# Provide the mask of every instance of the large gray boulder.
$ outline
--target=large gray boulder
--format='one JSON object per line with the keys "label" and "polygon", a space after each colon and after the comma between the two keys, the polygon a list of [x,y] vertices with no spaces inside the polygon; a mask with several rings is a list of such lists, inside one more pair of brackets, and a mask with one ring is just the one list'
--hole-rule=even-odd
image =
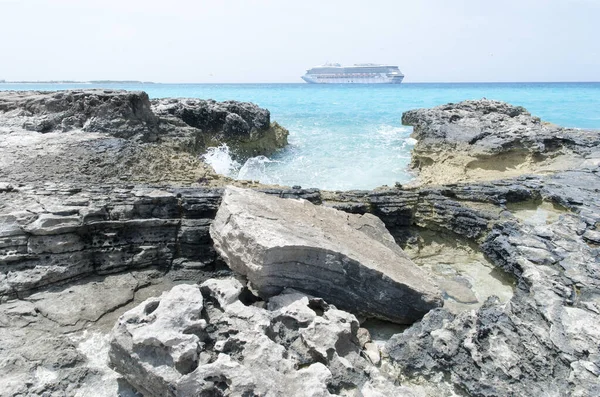
{"label": "large gray boulder", "polygon": [[265,298],[278,294],[288,286],[321,297],[346,310],[399,323],[412,323],[434,308],[442,305],[441,293],[428,274],[418,268],[396,244],[382,222],[374,216],[349,214],[302,200],[283,199],[231,186],[225,190],[220,208],[209,230],[216,249],[234,271],[246,277],[260,296]]}

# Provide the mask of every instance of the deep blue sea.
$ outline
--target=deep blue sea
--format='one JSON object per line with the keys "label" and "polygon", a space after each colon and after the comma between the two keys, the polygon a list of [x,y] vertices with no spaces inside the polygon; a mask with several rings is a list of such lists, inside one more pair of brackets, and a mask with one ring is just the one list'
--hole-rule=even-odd
{"label": "deep blue sea", "polygon": [[[569,127],[592,129],[600,129],[600,83],[406,83],[399,85],[359,85],[256,84],[103,84],[102,88],[144,90],[153,98],[168,97],[189,97],[222,100],[230,99],[254,102],[271,111],[271,118],[290,130],[289,147],[268,159],[263,157],[251,159],[242,165],[232,161],[225,147],[213,149],[204,157],[220,172],[235,177],[273,183],[330,189],[368,189],[410,180],[412,176],[407,169],[410,159],[410,150],[415,141],[409,138],[412,128],[401,126],[401,115],[406,110],[423,107],[430,107],[461,100],[486,98],[501,100],[526,107],[530,112],[546,121]],[[0,84],[0,90],[47,90],[100,87],[92,84]]]}

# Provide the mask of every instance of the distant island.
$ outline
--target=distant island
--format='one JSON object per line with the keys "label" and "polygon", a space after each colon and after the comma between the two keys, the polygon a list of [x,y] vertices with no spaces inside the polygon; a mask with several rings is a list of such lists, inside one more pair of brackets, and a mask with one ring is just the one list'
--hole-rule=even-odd
{"label": "distant island", "polygon": [[61,80],[33,81],[8,81],[0,78],[0,84],[157,84],[153,82],[130,80],[97,80],[83,81]]}

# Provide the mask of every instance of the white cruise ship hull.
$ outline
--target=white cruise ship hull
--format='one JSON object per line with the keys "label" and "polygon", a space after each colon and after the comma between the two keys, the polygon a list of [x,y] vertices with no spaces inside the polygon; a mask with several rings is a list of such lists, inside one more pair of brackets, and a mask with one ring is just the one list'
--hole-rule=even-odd
{"label": "white cruise ship hull", "polygon": [[396,76],[390,77],[383,73],[378,76],[363,77],[345,76],[344,75],[328,76],[311,75],[307,74],[301,77],[305,82],[313,84],[400,84],[405,76]]}

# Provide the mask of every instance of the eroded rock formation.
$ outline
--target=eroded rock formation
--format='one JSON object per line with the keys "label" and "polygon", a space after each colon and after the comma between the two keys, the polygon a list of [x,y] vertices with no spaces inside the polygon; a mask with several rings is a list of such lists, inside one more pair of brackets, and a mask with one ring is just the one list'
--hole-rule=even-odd
{"label": "eroded rock formation", "polygon": [[412,152],[412,167],[419,171],[418,177],[421,182],[432,184],[444,184],[462,181],[492,180],[532,173],[536,174],[598,166],[600,162],[599,136],[597,132],[565,128],[541,121],[538,117],[533,116],[522,107],[491,100],[477,100],[444,105],[429,109],[413,110],[403,113],[402,123],[414,127],[413,137],[418,140]]}
{"label": "eroded rock formation", "polygon": [[[215,216],[221,199],[222,189],[200,188],[161,189],[105,186],[93,188],[53,185],[34,187],[16,187],[5,184],[0,186],[0,301],[17,297],[23,297],[41,288],[94,275],[102,275],[151,267],[164,270],[188,270],[193,278],[206,269],[214,269],[216,255],[209,234],[209,226]],[[314,198],[316,192],[309,190],[268,190],[271,194],[294,197]]]}
{"label": "eroded rock formation", "polygon": [[110,363],[134,386],[146,396],[184,396],[195,395],[252,396],[327,396],[358,392],[364,395],[413,395],[409,389],[397,386],[378,371],[361,353],[363,343],[359,339],[359,322],[353,315],[339,310],[324,301],[293,290],[286,290],[264,302],[253,302],[244,299],[244,285],[232,278],[206,281],[201,286],[181,285],[157,298],[151,298],[122,316],[113,330],[110,353]]}
{"label": "eroded rock formation", "polygon": [[17,130],[21,129],[43,133],[57,132],[65,132],[79,130],[86,132],[102,132],[114,137],[127,138],[134,138],[141,141],[153,142],[158,140],[160,133],[158,117],[152,112],[148,95],[143,92],[131,92],[107,90],[83,90],[79,91],[40,92],[32,91],[0,91],[0,113],[2,117],[3,127]]}
{"label": "eroded rock formation", "polygon": [[[189,144],[185,138],[187,134],[196,137],[195,147],[198,152],[209,146],[217,146],[221,143],[228,143],[237,157],[245,157],[272,154],[274,151],[287,145],[288,131],[275,122],[271,123],[269,111],[251,103],[234,101],[217,102],[213,100],[189,99],[170,99],[152,99],[152,109],[161,121],[161,127],[171,135],[184,137],[184,143]],[[198,131],[202,132],[201,136]]]}
{"label": "eroded rock formation", "polygon": [[219,184],[220,177],[197,157],[208,147],[226,143],[232,147],[234,155],[241,157],[272,153],[287,144],[288,131],[275,123],[271,123],[269,111],[253,104],[233,101],[220,102],[191,99],[171,99],[150,101],[146,93],[108,90],[82,90],[76,91],[42,92],[30,91],[22,92],[0,91],[0,180],[4,182],[27,183],[42,181],[92,183],[142,183],[186,185],[195,184]]}
{"label": "eroded rock formation", "polygon": [[[600,261],[597,242],[592,241],[600,218],[599,206],[594,198],[600,185],[597,172],[563,172],[545,180],[537,193],[546,200],[559,202],[567,207],[558,219],[540,222],[534,219],[518,221],[508,214],[499,218],[481,241],[483,250],[492,261],[517,277],[518,285],[513,298],[505,304],[492,297],[477,311],[453,314],[444,309],[431,312],[418,324],[387,342],[387,350],[391,358],[408,374],[432,377],[440,373],[448,375],[457,387],[475,396],[518,395],[568,395],[591,396],[598,393],[599,359],[598,334],[594,323],[600,320]],[[537,185],[543,178],[524,179],[525,184]],[[568,180],[578,180],[570,185]]]}
{"label": "eroded rock formation", "polygon": [[105,276],[92,276],[83,281],[65,286],[54,286],[33,294],[26,298],[0,303],[0,396],[116,396],[120,391],[125,396],[135,396],[127,393],[128,386],[118,382],[119,375],[107,368],[109,332],[122,312],[136,306],[147,297],[157,295],[173,286],[173,274],[165,276],[164,272],[149,269]]}

